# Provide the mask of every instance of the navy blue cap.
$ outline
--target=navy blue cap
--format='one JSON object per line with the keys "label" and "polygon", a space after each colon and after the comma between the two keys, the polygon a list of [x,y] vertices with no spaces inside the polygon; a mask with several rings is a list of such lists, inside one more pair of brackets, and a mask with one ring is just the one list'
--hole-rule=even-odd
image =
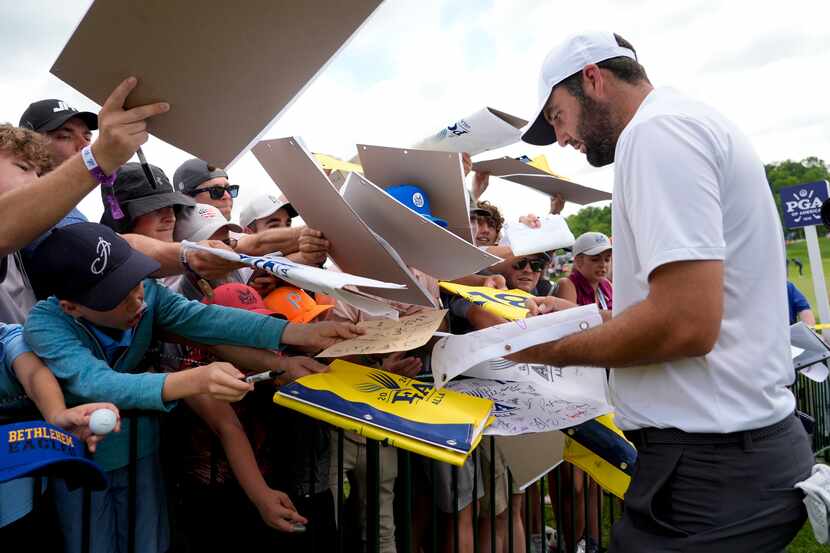
{"label": "navy blue cap", "polygon": [[0,483],[26,476],[41,476],[46,475],[66,479],[71,486],[83,485],[96,489],[104,489],[107,484],[104,474],[98,465],[84,456],[85,445],[78,437],[44,421],[27,421],[0,426]]}
{"label": "navy blue cap", "polygon": [[94,310],[107,311],[114,308],[142,281],[160,268],[160,264],[153,259],[135,250],[122,238],[107,226],[95,223],[79,223],[54,229],[35,251],[33,262],[38,273],[45,276],[50,275],[48,292],[62,299],[73,301]]}
{"label": "navy blue cap", "polygon": [[427,219],[444,228],[447,228],[448,224],[446,220],[433,216],[428,197],[424,190],[419,186],[412,184],[400,184],[385,189],[385,191],[399,202]]}

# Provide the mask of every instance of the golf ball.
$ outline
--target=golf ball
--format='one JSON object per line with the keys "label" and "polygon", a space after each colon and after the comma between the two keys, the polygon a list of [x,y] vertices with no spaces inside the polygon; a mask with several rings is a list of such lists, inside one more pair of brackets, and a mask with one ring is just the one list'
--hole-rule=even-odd
{"label": "golf ball", "polygon": [[89,424],[90,429],[94,434],[103,435],[110,433],[115,428],[117,420],[116,413],[109,409],[103,408],[96,410],[91,414]]}

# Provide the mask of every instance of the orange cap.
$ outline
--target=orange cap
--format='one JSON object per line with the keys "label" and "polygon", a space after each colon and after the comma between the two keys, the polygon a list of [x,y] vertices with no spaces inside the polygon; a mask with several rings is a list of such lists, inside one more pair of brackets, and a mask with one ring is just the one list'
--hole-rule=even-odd
{"label": "orange cap", "polygon": [[335,306],[331,305],[319,305],[304,291],[295,287],[284,286],[276,289],[267,296],[264,301],[267,308],[286,317],[289,322],[298,323],[306,323],[311,321],[324,312]]}

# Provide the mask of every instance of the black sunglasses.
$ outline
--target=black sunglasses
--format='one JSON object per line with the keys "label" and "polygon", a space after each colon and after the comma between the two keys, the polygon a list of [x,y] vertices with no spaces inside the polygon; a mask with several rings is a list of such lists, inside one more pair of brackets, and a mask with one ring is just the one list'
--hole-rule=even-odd
{"label": "black sunglasses", "polygon": [[512,267],[516,270],[524,270],[527,265],[530,264],[531,271],[536,272],[541,272],[543,269],[546,263],[545,261],[538,259],[528,259],[526,258],[514,263]]}
{"label": "black sunglasses", "polygon": [[239,190],[239,185],[230,185],[226,187],[217,185],[210,187],[190,191],[189,195],[194,197],[200,193],[204,192],[208,192],[211,199],[217,200],[222,198],[227,191],[231,198],[236,198]]}

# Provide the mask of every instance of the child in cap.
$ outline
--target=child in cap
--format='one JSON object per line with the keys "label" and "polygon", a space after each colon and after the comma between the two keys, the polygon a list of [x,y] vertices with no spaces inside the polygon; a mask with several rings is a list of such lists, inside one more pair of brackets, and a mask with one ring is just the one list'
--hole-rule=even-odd
{"label": "child in cap", "polygon": [[[159,167],[148,165],[154,181],[149,181],[143,167],[137,163],[129,162],[119,169],[111,193],[108,188],[101,187],[102,200],[105,210],[100,222],[120,233],[136,233],[166,242],[172,242],[177,215],[183,208],[196,206],[196,202],[191,198],[174,190],[165,173]],[[113,192],[125,216],[120,219],[114,219],[108,208],[107,197]]]}
{"label": "child in cap", "polygon": [[330,304],[319,304],[303,290],[292,286],[284,286],[276,289],[265,298],[264,303],[267,308],[283,316],[290,322],[303,323],[308,323],[318,319],[324,313],[335,306]]}
{"label": "child in cap", "polygon": [[[117,414],[118,410],[112,403],[90,403],[67,409],[59,384],[52,373],[30,349],[23,338],[23,326],[0,323],[0,414],[4,417],[19,417],[32,418],[32,409],[36,408],[47,422],[63,429],[85,441],[91,452],[103,437],[94,435],[89,430],[90,413],[98,409],[109,409]],[[0,484],[0,535],[5,541],[15,536],[24,536],[32,527],[37,526],[38,513],[32,513],[35,487],[32,478],[18,478]]]}
{"label": "child in cap", "polygon": [[[174,433],[188,437],[179,443],[176,453],[182,467],[181,510],[177,517],[193,550],[246,550],[258,546],[273,545],[275,531],[292,532],[296,524],[306,525],[309,521],[298,514],[287,494],[269,486],[266,481],[272,477],[271,458],[282,451],[273,452],[268,436],[271,429],[268,420],[274,407],[273,400],[274,388],[273,381],[261,383],[241,401],[231,405],[202,396],[187,398],[185,402],[190,409],[180,413],[177,422],[182,428]],[[255,290],[241,283],[227,283],[216,288],[212,297],[202,299],[203,303],[235,308],[269,316],[280,316],[267,308]],[[205,348],[186,346],[180,368],[185,369],[216,360]],[[218,437],[225,455],[215,454],[213,447]],[[228,526],[235,528],[233,534],[226,531]]]}
{"label": "child in cap", "polygon": [[[159,269],[159,263],[131,248],[127,242],[103,224],[81,223],[54,230],[41,246],[38,258],[42,271],[61,276],[53,284],[54,296],[34,306],[23,331],[32,349],[51,368],[71,401],[110,400],[123,409],[169,411],[178,399],[205,393],[228,402],[240,399],[252,386],[239,379],[243,374],[229,363],[213,363],[173,374],[151,373],[143,360],[157,329],[197,342],[276,349],[286,342],[317,349],[360,334],[360,330],[319,325],[297,327],[271,317],[188,301],[148,277]],[[95,459],[106,472],[111,486],[92,495],[92,551],[126,550],[127,524],[136,524],[136,551],[165,551],[168,546],[166,503],[157,450],[157,419],[141,415],[137,420],[137,459],[135,469],[139,490],[135,520],[128,522],[126,504],[129,457],[128,438],[131,425],[99,446]],[[57,483],[54,491],[68,552],[81,548],[81,490],[71,491]],[[263,359],[253,350],[238,350],[237,359],[252,368]]]}

